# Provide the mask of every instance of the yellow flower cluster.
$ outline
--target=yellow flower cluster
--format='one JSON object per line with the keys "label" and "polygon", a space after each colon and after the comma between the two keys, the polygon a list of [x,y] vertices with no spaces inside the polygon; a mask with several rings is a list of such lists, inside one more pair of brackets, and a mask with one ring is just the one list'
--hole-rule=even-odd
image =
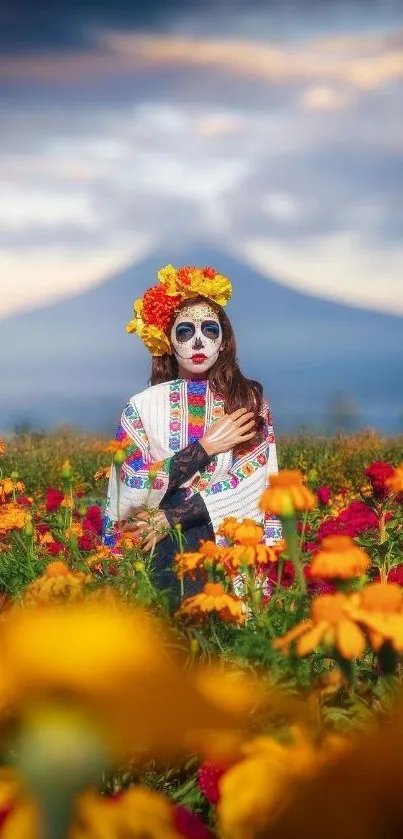
{"label": "yellow flower cluster", "polygon": [[11,503],[7,503],[0,505],[0,535],[5,534],[13,530],[21,530],[25,526],[27,514],[21,506]]}
{"label": "yellow flower cluster", "polygon": [[35,606],[55,602],[72,602],[83,599],[85,595],[85,586],[92,582],[92,577],[76,570],[70,570],[66,564],[62,561],[53,561],[48,564],[44,574],[33,582],[25,589],[22,601],[25,606]]}

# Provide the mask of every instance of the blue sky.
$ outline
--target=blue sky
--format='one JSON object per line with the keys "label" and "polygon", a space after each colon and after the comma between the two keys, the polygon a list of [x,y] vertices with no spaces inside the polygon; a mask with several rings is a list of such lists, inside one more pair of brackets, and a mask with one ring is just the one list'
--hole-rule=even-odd
{"label": "blue sky", "polygon": [[169,243],[201,238],[219,243],[267,275],[299,289],[332,299],[403,314],[403,123],[401,110],[403,79],[403,22],[398,2],[243,3],[226,0],[199,4],[153,2],[143,6],[118,0],[112,6],[84,0],[74,14],[67,0],[58,0],[51,9],[30,3],[9,4],[0,14],[0,99],[2,128],[0,142],[0,318],[19,309],[41,305],[47,298],[73,294],[102,280],[166,241],[169,262]]}

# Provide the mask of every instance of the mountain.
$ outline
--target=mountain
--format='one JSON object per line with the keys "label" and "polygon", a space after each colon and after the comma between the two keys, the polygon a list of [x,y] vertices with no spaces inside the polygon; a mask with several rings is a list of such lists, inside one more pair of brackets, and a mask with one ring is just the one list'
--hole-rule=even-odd
{"label": "mountain", "polygon": [[[203,243],[181,247],[165,247],[102,283],[70,298],[47,304],[41,308],[12,315],[0,321],[0,378],[1,382],[0,429],[7,432],[16,423],[25,420],[42,427],[72,423],[94,430],[111,430],[127,397],[144,388],[148,377],[150,357],[138,337],[126,334],[125,325],[131,318],[133,300],[155,282],[157,269],[167,263],[213,265],[233,280],[234,294],[227,308],[235,330],[242,369],[249,376],[261,380],[272,404],[278,430],[297,429],[301,424],[318,426],[323,422],[326,406],[339,394],[353,400],[361,422],[391,432],[398,429],[403,407],[403,318],[331,302],[295,291],[273,280],[268,279],[226,253]],[[333,409],[343,410],[342,402]]]}

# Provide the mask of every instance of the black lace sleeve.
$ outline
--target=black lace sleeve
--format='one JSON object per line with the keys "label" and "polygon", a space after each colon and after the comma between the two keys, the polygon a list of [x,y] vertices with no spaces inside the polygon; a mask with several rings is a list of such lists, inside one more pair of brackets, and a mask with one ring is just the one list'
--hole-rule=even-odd
{"label": "black lace sleeve", "polygon": [[171,527],[179,523],[184,530],[201,525],[210,523],[210,517],[206,506],[200,495],[197,493],[191,497],[178,502],[173,506],[166,503],[163,508],[166,516]]}
{"label": "black lace sleeve", "polygon": [[197,440],[172,456],[169,471],[169,482],[167,490],[168,494],[173,492],[180,487],[200,470],[204,469],[211,459],[201,444]]}

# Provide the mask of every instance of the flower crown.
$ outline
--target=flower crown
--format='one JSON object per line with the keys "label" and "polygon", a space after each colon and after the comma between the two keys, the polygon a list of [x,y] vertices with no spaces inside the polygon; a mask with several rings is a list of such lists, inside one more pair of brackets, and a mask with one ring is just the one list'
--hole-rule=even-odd
{"label": "flower crown", "polygon": [[157,272],[159,284],[147,289],[142,298],[136,299],[133,304],[134,319],[129,322],[126,327],[127,332],[138,334],[153,356],[160,356],[171,352],[171,345],[166,333],[167,328],[178,311],[183,301],[200,295],[222,306],[226,305],[232,294],[232,285],[228,278],[218,273],[211,267],[199,268],[192,266],[177,268],[169,264]]}

